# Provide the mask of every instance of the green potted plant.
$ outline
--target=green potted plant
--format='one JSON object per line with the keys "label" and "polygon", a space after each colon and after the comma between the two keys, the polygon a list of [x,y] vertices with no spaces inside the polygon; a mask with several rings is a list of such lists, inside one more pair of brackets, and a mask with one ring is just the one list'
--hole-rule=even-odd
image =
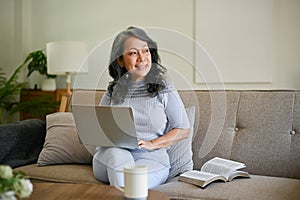
{"label": "green potted plant", "polygon": [[39,52],[35,54],[30,53],[26,58],[24,62],[17,68],[9,78],[6,77],[5,73],[1,71],[2,69],[0,68],[0,125],[3,124],[9,123],[14,115],[19,111],[30,112],[31,116],[36,117],[40,117],[46,113],[50,113],[54,110],[58,109],[59,102],[54,101],[50,101],[48,96],[43,96],[33,101],[21,102],[18,100],[21,92],[21,89],[26,88],[27,84],[19,81],[19,75],[24,65],[31,61],[29,64],[30,65],[29,70],[33,69],[29,75],[34,71],[39,69],[42,71],[39,73],[46,75],[54,80],[52,75],[47,75],[47,70],[44,68],[46,67],[45,62],[45,57]]}
{"label": "green potted plant", "polygon": [[28,77],[35,71],[39,72],[41,75],[45,76],[46,79],[44,79],[42,85],[41,89],[44,90],[55,90],[56,88],[55,79],[56,75],[52,75],[47,73],[47,60],[46,56],[42,50],[39,50],[29,53],[24,62],[24,64],[28,63],[27,68],[28,68],[28,72],[27,77]]}
{"label": "green potted plant", "polygon": [[6,78],[5,73],[1,72],[1,68],[0,71],[0,125],[3,124],[7,123],[10,119],[17,111],[21,110],[21,106],[22,107],[16,99],[16,96],[19,95],[22,88],[25,87],[25,83],[20,83],[18,80],[19,74],[21,70],[23,65],[22,65],[17,68],[9,79]]}
{"label": "green potted plant", "polygon": [[22,111],[26,112],[30,112],[31,116],[38,118],[48,113],[54,112],[52,110],[57,110],[59,106],[59,102],[49,100],[49,97],[46,95],[32,101],[20,102],[18,97],[20,97],[21,89],[25,88],[27,84],[24,82],[19,82],[18,80],[19,74],[22,70],[23,64],[19,66],[9,78],[6,78],[5,73],[1,72],[1,67],[0,70],[0,125],[10,123],[16,113]]}

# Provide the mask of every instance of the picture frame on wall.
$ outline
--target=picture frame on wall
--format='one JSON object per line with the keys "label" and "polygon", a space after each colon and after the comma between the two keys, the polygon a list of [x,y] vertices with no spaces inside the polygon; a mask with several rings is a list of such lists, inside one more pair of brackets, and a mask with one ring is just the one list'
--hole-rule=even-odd
{"label": "picture frame on wall", "polygon": [[268,83],[272,82],[272,51],[273,39],[272,35],[273,27],[272,21],[273,15],[273,0],[241,0],[237,1],[233,0],[196,0],[195,6],[195,83]]}

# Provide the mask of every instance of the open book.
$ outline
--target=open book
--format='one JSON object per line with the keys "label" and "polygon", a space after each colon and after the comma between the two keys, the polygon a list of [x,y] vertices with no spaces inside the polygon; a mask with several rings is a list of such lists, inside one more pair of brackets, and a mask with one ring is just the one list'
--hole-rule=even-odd
{"label": "open book", "polygon": [[208,161],[202,166],[200,171],[196,170],[188,171],[184,173],[179,176],[179,181],[181,181],[197,185],[203,188],[212,182],[219,180],[226,182],[226,181],[230,181],[235,178],[238,177],[250,177],[249,173],[244,171],[240,171],[238,170],[247,166],[243,163],[238,162],[221,158],[217,157],[214,158]]}

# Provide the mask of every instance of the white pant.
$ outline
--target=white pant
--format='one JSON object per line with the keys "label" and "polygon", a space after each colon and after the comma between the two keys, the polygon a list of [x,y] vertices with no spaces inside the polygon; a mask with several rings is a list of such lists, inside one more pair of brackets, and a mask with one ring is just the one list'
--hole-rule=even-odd
{"label": "white pant", "polygon": [[93,172],[96,179],[102,182],[109,183],[114,186],[114,178],[116,178],[117,184],[122,187],[124,186],[124,178],[122,170],[123,170],[125,166],[137,165],[143,165],[147,166],[148,170],[148,188],[152,188],[157,186],[163,183],[167,180],[169,173],[169,168],[158,162],[154,160],[144,159],[134,159],[133,155],[128,150],[119,148],[110,148],[99,148],[95,154],[93,158]]}

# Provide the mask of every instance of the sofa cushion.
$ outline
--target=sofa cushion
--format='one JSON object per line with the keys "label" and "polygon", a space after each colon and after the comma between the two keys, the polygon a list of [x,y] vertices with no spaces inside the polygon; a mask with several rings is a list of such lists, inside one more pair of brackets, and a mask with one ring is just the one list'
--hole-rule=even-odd
{"label": "sofa cushion", "polygon": [[35,163],[44,143],[46,131],[46,125],[44,121],[37,119],[29,119],[27,120],[21,121],[0,126],[0,163],[3,164],[9,165],[14,168],[20,166],[28,164]]}
{"label": "sofa cushion", "polygon": [[87,150],[83,144],[81,144],[77,134],[77,132],[73,116],[73,114],[69,112],[62,113],[61,112],[51,114],[46,116],[47,124],[47,134],[45,140],[44,146],[41,152],[37,161],[38,165],[62,164],[71,163],[91,164],[92,160],[92,156]]}
{"label": "sofa cushion", "polygon": [[172,199],[195,199],[208,200],[217,199],[221,200],[226,199],[236,199],[251,200],[255,199],[274,200],[295,200],[299,199],[300,195],[300,180],[296,179],[263,176],[255,175],[251,175],[251,179],[247,178],[234,179],[233,181],[224,183],[225,182],[214,182],[209,185],[203,189],[197,186],[183,182],[179,182],[175,177],[172,181],[154,188],[156,190],[166,193]]}
{"label": "sofa cushion", "polygon": [[296,178],[300,178],[300,155],[299,153],[293,144],[299,143],[299,134],[291,135],[290,131],[294,129],[293,118],[295,115],[295,93],[283,91],[266,92],[260,91],[250,91],[246,92],[242,92],[239,100],[237,120],[236,125],[238,128],[235,135],[231,152],[231,159],[238,160],[246,164],[248,172],[262,175],[287,177]]}
{"label": "sofa cushion", "polygon": [[169,154],[171,169],[170,167],[169,178],[170,178],[174,177],[179,174],[193,169],[193,164],[192,155],[193,157],[192,147],[193,131],[195,116],[195,108],[194,106],[192,107],[186,108],[187,115],[189,119],[190,127],[190,133],[189,137],[178,142],[167,150],[167,153]]}
{"label": "sofa cushion", "polygon": [[70,183],[86,183],[103,184],[95,179],[95,178],[92,171],[92,167],[91,165],[79,164],[71,164],[57,165],[39,166],[35,164],[31,164],[31,165],[24,166],[13,169],[16,171],[22,171],[26,173],[30,178],[33,181],[49,181],[53,182]]}

